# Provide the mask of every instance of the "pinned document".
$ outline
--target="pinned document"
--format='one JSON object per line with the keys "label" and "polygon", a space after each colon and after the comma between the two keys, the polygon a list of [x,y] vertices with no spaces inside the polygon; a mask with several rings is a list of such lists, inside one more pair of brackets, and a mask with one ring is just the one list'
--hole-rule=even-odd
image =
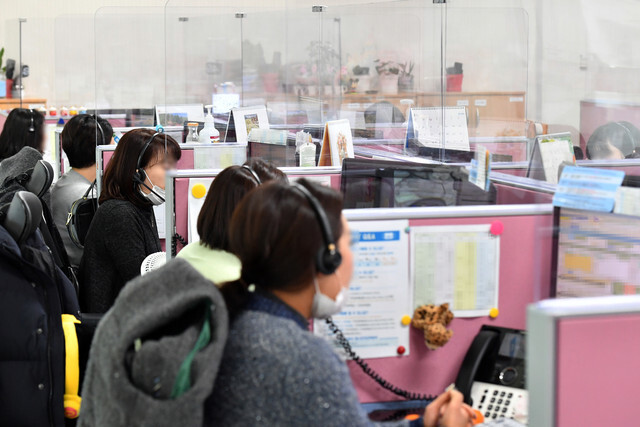
{"label": "pinned document", "polygon": [[491,309],[498,306],[500,243],[500,237],[490,233],[490,225],[465,225],[463,226],[424,226],[411,228],[411,279],[414,290],[414,308],[421,305],[449,303],[456,317],[475,317],[489,315]]}
{"label": "pinned document", "polygon": [[490,187],[490,181],[489,177],[491,169],[492,154],[483,146],[476,146],[475,159],[472,159],[469,177],[469,181],[485,191],[489,191]]}
{"label": "pinned document", "polygon": [[189,180],[188,201],[188,243],[199,241],[199,237],[197,229],[197,222],[199,214],[203,206],[206,196],[214,178],[192,178]]}
{"label": "pinned document", "polygon": [[[398,348],[403,347],[403,355],[409,355],[409,329],[401,323],[403,316],[413,311],[411,307],[411,291],[407,266],[409,244],[406,230],[409,224],[407,220],[397,221],[360,221],[350,222],[351,233],[358,238],[354,248],[354,262],[355,270],[350,285],[346,304],[341,313],[332,317],[349,341],[355,352],[363,358],[391,357],[399,355]],[[316,320],[314,324],[314,333],[323,336],[331,336],[324,321]]]}

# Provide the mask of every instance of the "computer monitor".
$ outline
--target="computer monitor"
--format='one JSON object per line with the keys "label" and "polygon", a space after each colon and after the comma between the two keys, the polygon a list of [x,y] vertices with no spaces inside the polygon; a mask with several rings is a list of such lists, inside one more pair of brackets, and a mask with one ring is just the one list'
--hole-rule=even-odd
{"label": "computer monitor", "polygon": [[561,208],[556,208],[554,215],[554,235],[552,277],[552,295],[560,298],[577,297],[588,297],[612,295],[640,294],[640,217],[635,217],[617,214]]}
{"label": "computer monitor", "polygon": [[545,300],[529,306],[527,316],[526,366],[529,397],[529,426],[564,427],[626,426],[638,424],[637,408],[638,404],[637,389],[640,378],[636,365],[640,351],[640,296],[611,296],[605,297]]}
{"label": "computer monitor", "polygon": [[492,185],[488,193],[468,181],[468,171],[462,167],[437,164],[428,164],[362,159],[345,159],[342,166],[341,189],[344,199],[344,207],[349,209],[357,208],[404,207],[471,205],[496,204],[496,188]]}

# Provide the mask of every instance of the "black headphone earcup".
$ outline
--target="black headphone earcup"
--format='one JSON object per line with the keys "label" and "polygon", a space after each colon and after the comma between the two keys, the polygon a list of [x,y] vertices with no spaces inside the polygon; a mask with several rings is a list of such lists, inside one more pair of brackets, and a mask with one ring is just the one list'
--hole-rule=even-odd
{"label": "black headphone earcup", "polygon": [[342,261],[342,257],[339,251],[332,252],[327,248],[323,248],[318,252],[317,259],[317,270],[321,273],[327,275],[333,274],[337,269],[340,265]]}
{"label": "black headphone earcup", "polygon": [[142,184],[145,182],[146,178],[146,177],[143,171],[142,170],[138,170],[134,172],[133,178],[134,182],[139,183],[137,184]]}

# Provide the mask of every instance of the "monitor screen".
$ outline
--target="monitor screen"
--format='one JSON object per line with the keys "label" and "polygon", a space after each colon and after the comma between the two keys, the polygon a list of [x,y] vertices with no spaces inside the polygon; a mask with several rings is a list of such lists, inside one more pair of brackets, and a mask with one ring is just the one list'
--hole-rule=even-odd
{"label": "monitor screen", "polygon": [[478,205],[495,204],[496,190],[493,185],[488,193],[468,181],[468,172],[464,167],[435,164],[427,164],[361,159],[344,159],[341,177],[341,188],[344,198],[344,207],[348,209],[357,208],[447,206],[464,205]]}
{"label": "monitor screen", "polygon": [[556,267],[553,279],[555,280],[555,295],[560,298],[631,294],[640,293],[640,218],[615,214],[565,209],[556,209],[555,256]]}

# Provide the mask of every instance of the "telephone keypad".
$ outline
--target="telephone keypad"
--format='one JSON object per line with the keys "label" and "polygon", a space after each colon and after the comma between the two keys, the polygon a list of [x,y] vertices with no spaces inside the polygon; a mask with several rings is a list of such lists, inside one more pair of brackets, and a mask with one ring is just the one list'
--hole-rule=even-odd
{"label": "telephone keypad", "polygon": [[475,409],[481,409],[484,414],[486,419],[510,418],[522,423],[526,423],[527,415],[526,411],[527,405],[528,394],[526,390],[496,384],[480,382],[475,382],[472,387],[471,396]]}

